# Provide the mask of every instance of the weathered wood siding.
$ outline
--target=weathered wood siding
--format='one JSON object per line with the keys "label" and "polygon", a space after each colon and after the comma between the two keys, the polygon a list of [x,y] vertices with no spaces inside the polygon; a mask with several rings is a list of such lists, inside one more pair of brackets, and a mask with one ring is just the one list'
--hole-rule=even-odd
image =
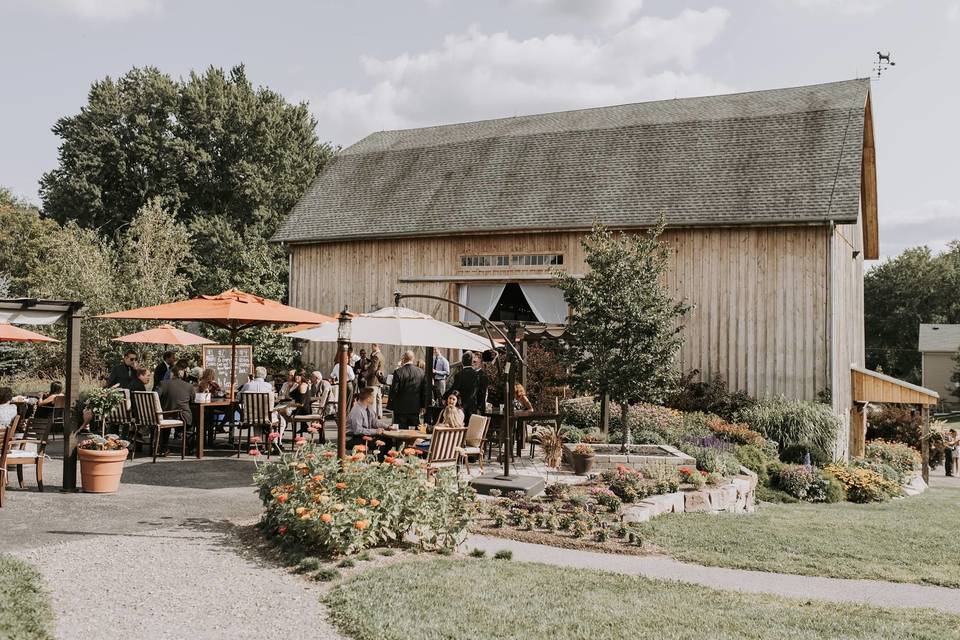
{"label": "weathered wood siding", "polygon": [[[685,320],[685,341],[677,367],[684,371],[696,368],[708,376],[721,372],[734,387],[759,396],[780,394],[810,400],[830,385],[827,289],[830,242],[828,227],[791,227],[694,229],[669,230],[664,237],[673,249],[667,283],[675,297],[685,299],[695,307]],[[291,303],[297,307],[333,314],[347,304],[352,310],[365,311],[392,304],[392,292],[399,286],[406,293],[427,293],[456,298],[456,285],[448,282],[399,283],[402,278],[464,274],[503,281],[515,275],[550,275],[547,269],[460,269],[461,254],[564,253],[564,268],[573,274],[586,272],[580,232],[387,240],[291,246]],[[455,309],[434,302],[412,300],[403,304],[443,319],[458,319]],[[324,364],[333,357],[333,348],[314,344],[306,346],[305,360]],[[385,350],[388,362],[397,356],[397,350]]]}
{"label": "weathered wood siding", "polygon": [[864,363],[863,262],[864,258],[861,226],[859,222],[855,225],[838,225],[834,228],[831,243],[831,295],[832,317],[831,327],[832,343],[832,379],[830,384],[834,409],[841,418],[842,424],[834,452],[837,457],[846,457],[849,450],[850,410],[853,405],[850,368],[852,364],[862,367]]}

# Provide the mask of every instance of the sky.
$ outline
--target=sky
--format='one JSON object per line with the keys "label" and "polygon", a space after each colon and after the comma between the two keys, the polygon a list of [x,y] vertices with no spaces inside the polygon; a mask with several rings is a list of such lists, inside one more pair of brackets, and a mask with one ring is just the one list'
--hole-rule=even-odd
{"label": "sky", "polygon": [[954,155],[960,141],[955,115],[960,111],[960,0],[309,0],[1,0],[0,5],[0,74],[6,86],[0,101],[0,184],[36,203],[39,176],[56,166],[58,140],[50,130],[57,118],[80,111],[92,81],[122,75],[132,67],[152,65],[176,77],[213,65],[227,68],[242,62],[251,81],[283,93],[291,101],[307,101],[318,122],[319,137],[345,147],[374,131],[649,100],[812,84],[872,75],[877,50],[890,51],[896,64],[872,84],[877,152],[881,255],[887,258],[910,246],[925,244],[938,251],[960,235],[960,164]]}

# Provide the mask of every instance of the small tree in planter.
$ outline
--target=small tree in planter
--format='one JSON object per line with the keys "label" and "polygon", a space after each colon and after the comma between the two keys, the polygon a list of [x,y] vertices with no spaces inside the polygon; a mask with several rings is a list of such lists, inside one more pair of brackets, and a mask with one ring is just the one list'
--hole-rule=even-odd
{"label": "small tree in planter", "polygon": [[567,336],[559,356],[570,368],[570,384],[579,391],[594,394],[607,393],[611,401],[620,404],[623,426],[623,451],[631,441],[628,414],[630,405],[640,402],[660,403],[675,390],[679,377],[672,360],[682,344],[680,319],[689,309],[689,305],[672,299],[661,282],[667,267],[668,247],[658,239],[664,227],[663,220],[645,234],[614,234],[598,223],[582,244],[590,270],[581,278],[557,271],[558,284],[572,310]]}
{"label": "small tree in planter", "polygon": [[83,407],[84,411],[88,411],[92,414],[92,418],[101,424],[101,436],[105,436],[105,432],[104,417],[126,401],[126,396],[119,388],[102,388],[90,392],[86,397]]}

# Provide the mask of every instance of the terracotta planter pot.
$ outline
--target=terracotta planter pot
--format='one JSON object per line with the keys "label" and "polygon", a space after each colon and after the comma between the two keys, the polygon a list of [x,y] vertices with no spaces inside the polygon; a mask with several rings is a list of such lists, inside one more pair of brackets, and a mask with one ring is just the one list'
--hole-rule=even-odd
{"label": "terracotta planter pot", "polygon": [[595,455],[584,456],[576,453],[571,453],[572,464],[575,474],[580,476],[587,475],[592,469],[594,462]]}
{"label": "terracotta planter pot", "polygon": [[123,470],[124,462],[128,455],[128,449],[110,450],[101,451],[97,450],[78,449],[78,455],[80,464],[82,491],[96,493],[112,493],[118,490]]}

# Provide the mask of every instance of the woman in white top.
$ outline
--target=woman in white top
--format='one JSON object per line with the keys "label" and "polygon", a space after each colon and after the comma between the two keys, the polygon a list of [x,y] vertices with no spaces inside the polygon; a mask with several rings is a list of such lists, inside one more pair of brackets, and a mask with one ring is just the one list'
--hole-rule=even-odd
{"label": "woman in white top", "polygon": [[17,416],[18,412],[16,405],[11,402],[13,397],[12,389],[8,387],[2,387],[0,390],[0,427],[7,427],[12,423],[13,419]]}

